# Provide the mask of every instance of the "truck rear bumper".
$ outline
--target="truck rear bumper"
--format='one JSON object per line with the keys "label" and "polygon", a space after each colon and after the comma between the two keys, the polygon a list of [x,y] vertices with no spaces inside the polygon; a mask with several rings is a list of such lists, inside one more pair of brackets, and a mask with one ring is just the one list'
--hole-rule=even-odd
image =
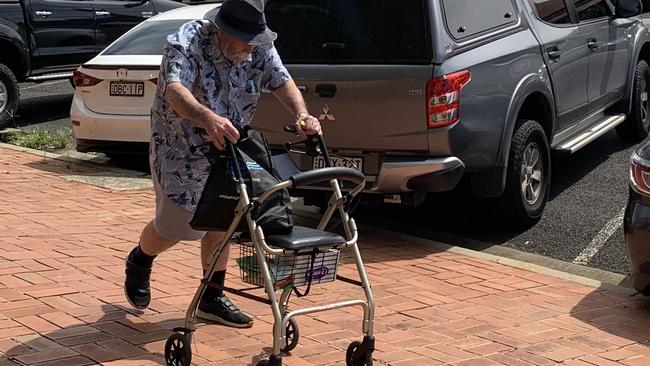
{"label": "truck rear bumper", "polygon": [[444,157],[442,158],[430,158],[420,161],[396,162],[384,162],[374,185],[371,190],[372,192],[383,193],[394,193],[411,191],[434,192],[442,192],[451,190],[456,186],[464,174],[465,166],[463,162],[457,157]]}

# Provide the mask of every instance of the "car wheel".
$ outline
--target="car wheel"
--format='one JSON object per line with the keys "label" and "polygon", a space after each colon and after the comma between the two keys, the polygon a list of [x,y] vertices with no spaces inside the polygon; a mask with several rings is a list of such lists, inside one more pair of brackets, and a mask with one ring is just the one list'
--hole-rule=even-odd
{"label": "car wheel", "polygon": [[649,107],[649,93],[648,88],[650,85],[650,68],[645,60],[640,60],[636,66],[634,80],[632,100],[632,107],[627,119],[625,122],[616,127],[616,131],[618,135],[622,140],[629,141],[639,141],[648,136],[650,128],[650,119],[648,115]]}
{"label": "car wheel", "polygon": [[0,130],[8,126],[13,117],[19,101],[19,92],[17,79],[12,71],[6,66],[0,63]]}
{"label": "car wheel", "polygon": [[529,227],[535,224],[540,219],[548,198],[551,173],[550,149],[544,130],[538,122],[530,120],[520,120],[512,139],[509,155],[505,190],[500,200],[504,215],[508,220],[507,225],[521,227]]}

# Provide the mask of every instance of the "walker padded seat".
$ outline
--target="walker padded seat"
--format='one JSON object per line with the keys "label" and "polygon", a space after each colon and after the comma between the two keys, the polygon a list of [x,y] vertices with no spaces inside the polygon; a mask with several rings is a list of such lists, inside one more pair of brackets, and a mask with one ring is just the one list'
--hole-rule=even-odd
{"label": "walker padded seat", "polygon": [[295,225],[291,233],[287,235],[269,235],[266,239],[267,244],[273,247],[289,250],[298,250],[316,247],[331,246],[333,247],[345,243],[345,239],[339,235],[307,227]]}

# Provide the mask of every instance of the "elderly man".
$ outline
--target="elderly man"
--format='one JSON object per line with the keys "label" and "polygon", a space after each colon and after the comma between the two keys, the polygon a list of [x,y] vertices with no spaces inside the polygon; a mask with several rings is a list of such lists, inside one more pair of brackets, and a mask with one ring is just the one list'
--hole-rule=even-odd
{"label": "elderly man", "polygon": [[[169,36],[161,66],[157,92],[151,111],[151,125],[150,160],[156,198],[155,218],[143,229],[139,243],[127,256],[124,290],[129,303],[136,308],[143,309],[149,305],[151,297],[149,281],[154,257],[182,240],[200,240],[202,265],[205,273],[213,250],[222,240],[224,232],[196,232],[189,225],[212,164],[207,157],[211,143],[223,151],[226,141],[236,143],[239,137],[238,129],[251,123],[262,90],[271,90],[294,117],[302,134],[320,133],[320,125],[317,119],[309,114],[301,94],[284,66],[273,44],[277,35],[266,27],[263,0],[226,0],[220,8],[216,8],[207,13],[204,19],[183,24],[177,33]],[[220,290],[208,287],[203,295],[197,310],[197,317],[235,327],[250,327],[253,320],[237,308]],[[226,246],[211,281],[223,286],[229,250]]]}

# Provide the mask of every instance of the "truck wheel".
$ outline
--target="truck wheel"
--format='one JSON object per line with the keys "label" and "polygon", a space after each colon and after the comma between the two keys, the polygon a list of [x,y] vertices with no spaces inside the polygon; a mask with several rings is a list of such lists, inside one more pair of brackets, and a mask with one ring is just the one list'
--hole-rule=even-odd
{"label": "truck wheel", "polygon": [[620,139],[627,141],[637,142],[643,139],[648,135],[650,128],[650,119],[648,115],[649,108],[648,87],[650,84],[650,68],[645,60],[640,60],[636,66],[634,80],[632,99],[632,107],[630,112],[626,121],[616,127],[616,131]]}
{"label": "truck wheel", "polygon": [[8,126],[13,117],[19,101],[19,92],[17,79],[11,70],[5,65],[0,63],[0,130]]}
{"label": "truck wheel", "polygon": [[530,120],[520,120],[512,139],[509,155],[505,190],[500,199],[502,211],[507,220],[508,226],[523,227],[529,227],[535,224],[540,219],[548,198],[551,173],[551,167],[550,150],[546,135],[542,127],[538,122]]}

